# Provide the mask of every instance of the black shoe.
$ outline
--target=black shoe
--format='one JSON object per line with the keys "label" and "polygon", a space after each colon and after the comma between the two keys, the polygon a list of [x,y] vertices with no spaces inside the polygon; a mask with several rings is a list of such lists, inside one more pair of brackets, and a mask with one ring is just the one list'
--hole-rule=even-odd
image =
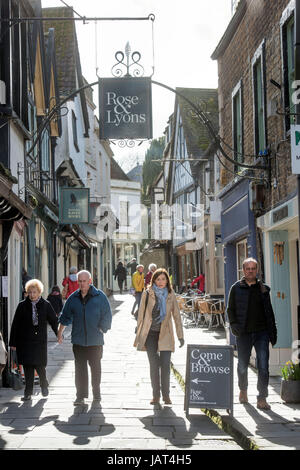
{"label": "black shoe", "polygon": [[20,399],[22,400],[20,401],[30,401],[31,399],[31,395],[26,395]]}
{"label": "black shoe", "polygon": [[41,388],[42,394],[43,397],[47,397],[49,394],[49,392],[48,387],[43,387]]}
{"label": "black shoe", "polygon": [[94,398],[92,403],[92,407],[97,408],[101,408],[101,400],[100,398],[96,399]]}
{"label": "black shoe", "polygon": [[73,404],[75,406],[84,406],[85,404],[84,398],[76,398],[76,399]]}

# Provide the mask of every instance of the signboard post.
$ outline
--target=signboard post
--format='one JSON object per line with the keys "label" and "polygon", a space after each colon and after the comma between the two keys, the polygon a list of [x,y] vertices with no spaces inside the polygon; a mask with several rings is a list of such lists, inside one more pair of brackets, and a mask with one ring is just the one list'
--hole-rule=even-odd
{"label": "signboard post", "polygon": [[152,107],[151,78],[145,78],[123,77],[121,78],[104,78],[99,80],[99,106],[100,128],[100,139],[113,139],[117,140],[128,139],[152,139]]}
{"label": "signboard post", "polygon": [[197,345],[187,345],[186,377],[185,382],[185,394],[184,409],[188,415],[189,408],[197,408],[226,409],[231,417],[233,414],[233,346]]}
{"label": "signboard post", "polygon": [[59,224],[68,224],[89,223],[89,196],[90,188],[79,188],[65,187],[60,189],[59,219]]}
{"label": "signboard post", "polygon": [[291,137],[291,155],[292,173],[295,174],[300,174],[300,126],[299,124],[297,125],[291,125],[290,133]]}

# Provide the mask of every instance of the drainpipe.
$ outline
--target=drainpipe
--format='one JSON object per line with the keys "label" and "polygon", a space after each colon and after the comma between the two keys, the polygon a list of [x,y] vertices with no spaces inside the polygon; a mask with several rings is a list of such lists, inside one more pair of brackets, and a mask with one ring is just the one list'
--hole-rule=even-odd
{"label": "drainpipe", "polygon": [[[300,0],[295,0],[295,80],[300,80]],[[300,250],[300,176],[298,173],[297,178],[297,182],[298,204],[298,226],[299,230],[298,243],[298,251]],[[298,332],[298,339],[300,339],[300,286],[298,281],[298,306],[297,310]],[[300,106],[298,103],[296,106],[296,123],[300,125]],[[300,280],[300,274],[298,271],[298,278]],[[298,252],[298,261],[299,261],[300,257]],[[298,270],[300,271],[299,263],[298,264]]]}

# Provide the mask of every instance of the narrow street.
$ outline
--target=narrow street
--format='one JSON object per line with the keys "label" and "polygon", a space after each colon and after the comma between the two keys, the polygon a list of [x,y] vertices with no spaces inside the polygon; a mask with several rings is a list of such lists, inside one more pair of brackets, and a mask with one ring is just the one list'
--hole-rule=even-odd
{"label": "narrow street", "polygon": [[138,352],[133,348],[135,321],[130,313],[134,297],[125,294],[111,296],[110,300],[113,311],[113,322],[111,331],[106,335],[102,365],[101,408],[92,408],[92,397],[88,400],[86,408],[72,406],[75,396],[73,355],[70,340],[70,328],[65,330],[65,340],[62,345],[58,345],[53,334],[49,333],[48,377],[50,394],[47,400],[41,396],[39,386],[35,386],[35,394],[31,403],[21,402],[22,391],[15,392],[11,389],[1,389],[0,404],[0,449],[37,450],[74,449],[141,450],[241,450],[240,446],[228,435],[221,430],[205,415],[197,410],[187,419],[183,409],[184,393],[171,373],[171,398],[174,405],[153,407],[149,403],[152,398],[148,363],[146,353]]}

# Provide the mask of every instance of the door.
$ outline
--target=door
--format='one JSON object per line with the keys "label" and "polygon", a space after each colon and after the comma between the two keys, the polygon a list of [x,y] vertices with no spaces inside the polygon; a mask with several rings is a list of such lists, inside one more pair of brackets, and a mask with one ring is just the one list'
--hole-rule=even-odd
{"label": "door", "polygon": [[288,231],[270,231],[270,238],[271,282],[271,298],[276,321],[278,336],[277,343],[275,347],[279,348],[291,348],[292,342],[292,325],[291,312],[290,289],[289,249],[288,240]]}

